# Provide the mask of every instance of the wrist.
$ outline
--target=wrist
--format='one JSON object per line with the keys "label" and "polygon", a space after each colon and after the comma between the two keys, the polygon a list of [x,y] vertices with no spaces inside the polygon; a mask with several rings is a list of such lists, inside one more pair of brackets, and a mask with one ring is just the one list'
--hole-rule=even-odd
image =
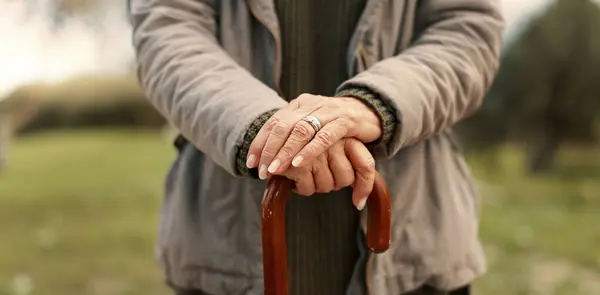
{"label": "wrist", "polygon": [[371,141],[374,141],[381,137],[382,133],[382,126],[381,119],[377,112],[372,108],[362,99],[350,96],[342,97],[342,99],[346,102],[347,106],[348,116],[352,121],[354,126],[362,126],[358,129],[363,129],[367,128],[374,131],[373,134],[374,139]]}
{"label": "wrist", "polygon": [[380,145],[387,145],[394,135],[396,127],[398,123],[398,119],[395,114],[395,110],[391,107],[375,92],[368,88],[360,87],[361,86],[353,87],[351,86],[337,91],[337,96],[352,97],[362,102],[374,112],[379,120],[378,128],[381,132],[380,137],[369,143]]}
{"label": "wrist", "polygon": [[247,129],[243,139],[241,143],[238,148],[236,155],[236,165],[237,171],[240,175],[245,176],[249,176],[253,178],[258,178],[258,173],[257,169],[251,169],[247,168],[246,164],[248,151],[251,144],[257,134],[262,127],[266,122],[278,109],[275,109],[264,113],[257,118],[251,123]]}

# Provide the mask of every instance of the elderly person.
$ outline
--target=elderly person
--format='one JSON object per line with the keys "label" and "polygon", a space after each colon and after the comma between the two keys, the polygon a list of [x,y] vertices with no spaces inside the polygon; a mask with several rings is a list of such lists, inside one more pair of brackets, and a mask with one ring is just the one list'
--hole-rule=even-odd
{"label": "elderly person", "polygon": [[[484,257],[478,238],[478,214],[477,195],[470,172],[452,137],[451,126],[476,111],[496,73],[503,25],[498,0],[221,0],[131,0],[130,8],[139,77],[150,101],[183,135],[175,142],[180,152],[167,177],[165,202],[161,213],[157,253],[167,280],[177,294],[263,294],[259,203],[269,176],[282,175],[295,181],[296,196],[287,202],[288,258],[291,271],[291,294],[468,294],[470,282],[485,271]],[[374,183],[375,163],[389,185],[392,201],[392,244],[388,252],[373,256],[365,249],[363,208]]]}

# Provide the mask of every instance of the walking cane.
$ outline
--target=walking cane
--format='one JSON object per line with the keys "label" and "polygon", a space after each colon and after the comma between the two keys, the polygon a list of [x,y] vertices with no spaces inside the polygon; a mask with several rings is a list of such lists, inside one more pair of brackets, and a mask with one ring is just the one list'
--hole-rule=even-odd
{"label": "walking cane", "polygon": [[[262,231],[263,265],[264,285],[265,295],[288,295],[288,279],[285,214],[285,204],[294,186],[294,182],[282,176],[273,176],[268,185],[262,203]],[[391,237],[391,230],[390,226],[391,220],[391,208],[388,190],[384,181],[380,174],[376,172],[373,191],[368,198],[367,205],[368,214],[367,243],[369,250],[375,253],[382,253],[388,249]]]}

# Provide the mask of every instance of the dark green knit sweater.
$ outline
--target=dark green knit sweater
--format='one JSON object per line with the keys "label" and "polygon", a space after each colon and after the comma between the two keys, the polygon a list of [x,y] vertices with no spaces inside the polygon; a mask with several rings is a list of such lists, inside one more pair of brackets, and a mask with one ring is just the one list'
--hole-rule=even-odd
{"label": "dark green knit sweater", "polygon": [[[375,110],[381,119],[383,133],[381,141],[388,141],[393,133],[395,118],[382,101],[374,93],[367,89],[348,89],[340,93],[335,93],[335,89],[348,78],[346,65],[347,47],[366,0],[276,0],[277,12],[280,21],[282,36],[283,65],[281,83],[283,94],[288,101],[303,93],[309,93],[330,96],[348,96],[360,99]],[[292,295],[344,294],[356,263],[359,253],[357,242],[357,235],[359,223],[359,213],[352,204],[349,188],[338,192],[307,197],[294,196],[288,201],[287,208],[288,258],[291,274],[290,281],[290,291]],[[248,170],[245,165],[249,145],[263,125],[276,110],[261,115],[253,122],[247,132],[237,158],[238,169],[243,174],[256,176],[256,169]]]}

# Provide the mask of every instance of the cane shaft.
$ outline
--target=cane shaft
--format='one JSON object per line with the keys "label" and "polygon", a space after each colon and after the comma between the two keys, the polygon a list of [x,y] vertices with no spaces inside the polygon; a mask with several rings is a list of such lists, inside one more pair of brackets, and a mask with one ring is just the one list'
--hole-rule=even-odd
{"label": "cane shaft", "polygon": [[[285,212],[286,202],[290,195],[294,186],[294,182],[282,176],[274,176],[270,181],[265,192],[262,203],[262,232],[264,285],[265,295],[288,295],[288,275]],[[377,172],[373,190],[367,201],[368,218],[367,235],[367,245],[370,251],[377,253],[381,253],[388,249],[391,238],[391,205],[388,190],[382,177]]]}

